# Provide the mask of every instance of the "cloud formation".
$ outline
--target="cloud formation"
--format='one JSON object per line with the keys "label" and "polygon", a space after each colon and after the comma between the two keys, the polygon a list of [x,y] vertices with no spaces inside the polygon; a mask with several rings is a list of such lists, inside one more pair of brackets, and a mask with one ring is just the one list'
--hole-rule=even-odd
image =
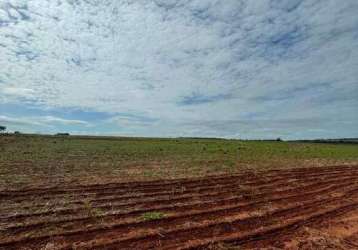
{"label": "cloud formation", "polygon": [[[0,115],[10,115],[6,105],[23,105],[13,117],[26,117],[26,110],[30,107],[46,110],[66,109],[84,111],[76,118],[61,118],[71,120],[82,120],[81,114],[88,112],[95,114],[109,114],[94,121],[93,133],[107,133],[156,136],[214,136],[251,138],[280,136],[286,138],[358,136],[355,129],[358,125],[358,29],[358,2],[354,0],[339,1],[335,0],[269,0],[251,1],[229,0],[225,1],[213,0],[122,0],[116,1],[60,0],[56,1],[16,0],[4,0],[0,4]],[[65,129],[78,131],[70,122]]]}
{"label": "cloud formation", "polygon": [[[22,130],[20,131],[26,130],[30,132],[45,132],[56,132],[56,130],[60,129],[64,126],[80,126],[85,128],[91,126],[88,122],[80,120],[74,120],[66,119],[58,117],[50,116],[33,116],[19,117],[15,117],[0,115],[0,124],[7,126],[9,131]],[[32,129],[28,130],[30,128],[36,128],[36,130]]]}

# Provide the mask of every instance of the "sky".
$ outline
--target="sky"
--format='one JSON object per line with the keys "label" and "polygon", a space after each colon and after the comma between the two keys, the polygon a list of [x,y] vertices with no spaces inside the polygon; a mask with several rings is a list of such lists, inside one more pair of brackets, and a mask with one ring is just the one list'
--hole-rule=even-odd
{"label": "sky", "polygon": [[278,138],[293,139],[358,137],[358,0],[224,0],[0,0],[0,125],[5,125],[9,131],[40,133],[68,132],[74,134],[168,137],[212,137],[258,139]]}

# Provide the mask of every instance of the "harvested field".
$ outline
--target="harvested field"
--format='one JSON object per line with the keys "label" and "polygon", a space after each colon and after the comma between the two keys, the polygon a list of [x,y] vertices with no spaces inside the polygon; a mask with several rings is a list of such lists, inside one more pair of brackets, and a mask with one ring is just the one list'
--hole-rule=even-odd
{"label": "harvested field", "polygon": [[0,192],[0,249],[234,249],[238,246],[242,249],[251,249],[264,247],[316,249],[330,244],[336,249],[358,249],[358,166],[335,166],[320,168],[296,168],[281,170],[270,170],[260,173],[250,172],[197,178],[119,183],[114,182],[94,185],[67,185],[60,187],[5,190]]}

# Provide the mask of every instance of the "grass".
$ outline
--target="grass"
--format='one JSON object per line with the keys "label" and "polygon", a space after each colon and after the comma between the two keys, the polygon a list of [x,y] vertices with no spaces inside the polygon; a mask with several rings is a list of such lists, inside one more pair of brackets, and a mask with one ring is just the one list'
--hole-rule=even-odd
{"label": "grass", "polygon": [[149,212],[142,214],[141,218],[145,221],[149,221],[156,220],[160,219],[164,217],[164,214],[159,212]]}
{"label": "grass", "polygon": [[20,136],[0,135],[0,188],[16,188],[33,184],[50,185],[60,185],[64,182],[79,183],[91,183],[112,181],[148,180],[153,179],[186,177],[225,173],[233,173],[249,169],[258,171],[273,168],[280,168],[329,165],[358,162],[358,145],[301,143],[266,141],[252,141],[209,139],[170,139],[138,138],[62,137],[18,135]]}

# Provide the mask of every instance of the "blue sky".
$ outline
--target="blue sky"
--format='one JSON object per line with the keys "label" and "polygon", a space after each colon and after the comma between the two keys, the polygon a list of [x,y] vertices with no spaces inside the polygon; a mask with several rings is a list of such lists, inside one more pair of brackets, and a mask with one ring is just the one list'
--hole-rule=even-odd
{"label": "blue sky", "polygon": [[286,139],[311,138],[358,137],[358,0],[262,0],[252,1],[230,0],[102,0],[1,0],[0,5],[0,124],[7,126],[10,131],[19,130],[24,132],[90,134],[140,136],[198,136],[236,138],[272,138],[281,137]]}

